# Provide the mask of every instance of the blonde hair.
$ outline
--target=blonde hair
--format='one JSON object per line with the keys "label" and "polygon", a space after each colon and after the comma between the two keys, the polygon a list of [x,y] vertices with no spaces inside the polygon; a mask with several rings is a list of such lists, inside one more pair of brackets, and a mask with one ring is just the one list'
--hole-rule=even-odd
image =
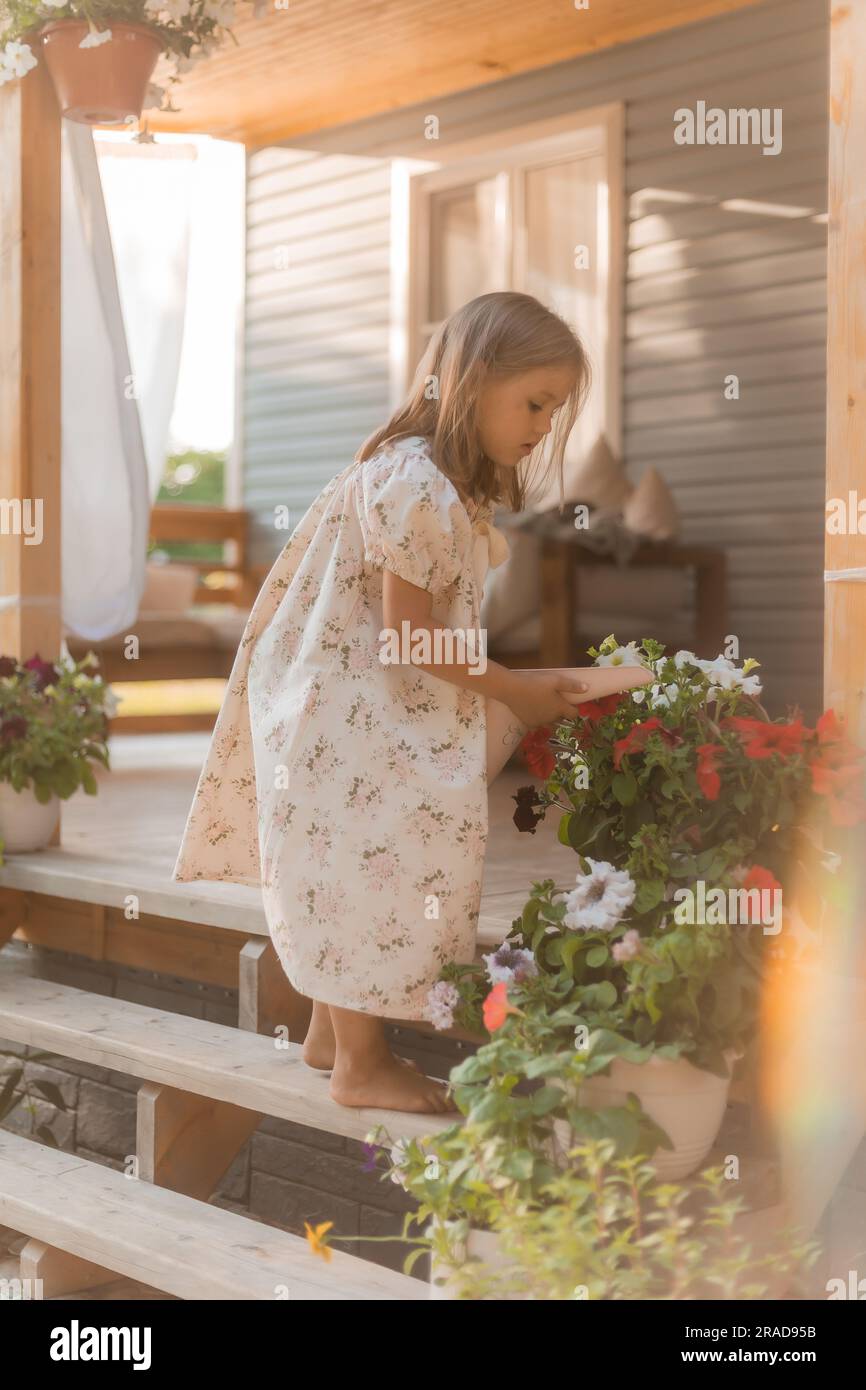
{"label": "blonde hair", "polygon": [[[576,384],[559,410],[547,442],[550,452],[544,480],[556,468],[562,497],[564,448],[586,398],[591,378],[590,364],[582,343],[565,321],[530,295],[502,291],[478,296],[453,313],[436,331],[419,363],[407,398],[387,422],[365,441],[355,458],[362,463],[386,442],[413,435],[428,437],[436,464],[464,494],[482,504],[506,502],[512,511],[523,511],[527,493],[536,477],[524,475],[524,463],[515,469],[499,467],[482,452],[476,424],[476,405],[487,376],[513,376],[556,364],[574,364]],[[545,440],[529,456],[528,469],[537,469],[544,452]],[[431,382],[438,390],[431,398]]]}

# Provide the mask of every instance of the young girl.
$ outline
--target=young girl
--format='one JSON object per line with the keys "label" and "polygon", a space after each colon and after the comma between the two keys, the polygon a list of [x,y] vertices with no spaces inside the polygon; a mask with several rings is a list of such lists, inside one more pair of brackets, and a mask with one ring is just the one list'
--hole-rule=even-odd
{"label": "young girl", "polygon": [[[514,671],[480,657],[480,607],[486,570],[507,558],[508,544],[490,521],[496,503],[522,511],[531,478],[520,465],[538,463],[543,441],[551,433],[550,465],[562,472],[563,449],[588,387],[585,350],[567,324],[528,295],[502,292],[482,295],[453,314],[433,336],[406,402],[323,491],[296,528],[263,585],[246,625],[192,804],[173,877],[260,883],[271,939],[290,983],[315,1003],[302,1055],[309,1065],[331,1071],[330,1094],[338,1104],[432,1113],[454,1109],[445,1087],[394,1056],[385,1041],[384,1020],[429,1018],[427,996],[446,962],[473,960],[487,833],[487,788],[527,729],[569,718],[579,702],[653,679],[643,668]],[[458,638],[451,647],[404,648],[389,662],[383,639],[406,633]]]}

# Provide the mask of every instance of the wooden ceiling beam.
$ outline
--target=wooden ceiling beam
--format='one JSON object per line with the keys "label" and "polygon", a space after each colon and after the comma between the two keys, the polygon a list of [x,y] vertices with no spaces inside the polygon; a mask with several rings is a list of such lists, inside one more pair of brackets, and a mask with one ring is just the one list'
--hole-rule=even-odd
{"label": "wooden ceiling beam", "polygon": [[400,107],[443,98],[447,95],[758,4],[761,0],[594,0],[583,10],[568,0],[484,0],[327,0],[291,0],[289,7],[256,20],[247,12],[234,27],[238,45],[231,43],[187,74],[174,93],[178,112],[147,114],[153,131],[196,132],[259,146],[375,116]]}

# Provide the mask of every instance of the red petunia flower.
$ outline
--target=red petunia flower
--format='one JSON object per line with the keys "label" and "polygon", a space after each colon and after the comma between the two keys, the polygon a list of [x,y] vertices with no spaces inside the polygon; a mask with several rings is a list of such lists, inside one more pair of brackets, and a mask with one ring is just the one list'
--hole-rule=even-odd
{"label": "red petunia flower", "polygon": [[614,742],[614,753],[613,762],[614,766],[618,771],[623,756],[635,752],[639,752],[643,750],[650,735],[657,732],[671,747],[682,741],[681,737],[663,726],[658,717],[653,717],[645,721],[634,725],[625,737]]}
{"label": "red petunia flower", "polygon": [[624,697],[621,693],[615,693],[595,701],[586,701],[579,706],[576,711],[586,722],[590,723],[615,712],[620,705]]}
{"label": "red petunia flower", "polygon": [[843,738],[844,734],[844,725],[832,708],[823,712],[816,722],[815,731],[818,736],[819,743],[834,742]]}
{"label": "red petunia flower", "polygon": [[[782,885],[770,870],[758,864],[752,864],[738,885],[747,891],[757,889],[761,895],[765,892],[772,894],[778,891],[782,891]],[[755,905],[750,898],[745,904],[746,916],[745,920],[749,923],[757,923],[761,921],[761,908],[758,907],[757,916],[751,912]],[[766,901],[762,896],[759,900],[761,905]],[[775,902],[774,897],[769,900]]]}
{"label": "red petunia flower", "polygon": [[0,744],[9,744],[25,737],[28,730],[28,724],[25,718],[21,716],[11,716],[0,723]]}
{"label": "red petunia flower", "polygon": [[483,1018],[484,1024],[488,1031],[492,1033],[502,1027],[509,1014],[522,1014],[521,1010],[507,1002],[507,982],[500,980],[492,989],[483,1002]]}
{"label": "red petunia flower", "polygon": [[549,740],[553,731],[550,727],[544,726],[526,733],[518,746],[532,775],[542,779],[548,779],[556,764],[555,756],[549,746]]}
{"label": "red petunia flower", "polygon": [[54,684],[59,678],[59,672],[53,663],[42,660],[37,653],[27,661],[23,663],[24,669],[31,670],[36,674],[36,688],[40,693],[49,685]]}
{"label": "red petunia flower", "polygon": [[825,712],[817,721],[815,731],[819,748],[818,759],[824,766],[838,768],[850,765],[866,758],[866,751],[846,738],[845,733],[845,724],[839,721],[832,709]]}
{"label": "red petunia flower", "polygon": [[721,722],[721,727],[732,728],[739,734],[746,757],[760,760],[769,758],[774,752],[785,758],[801,750],[803,741],[808,731],[799,717],[787,724],[778,724],[736,716],[727,716]]}
{"label": "red petunia flower", "polygon": [[703,795],[710,801],[714,801],[718,798],[721,788],[721,780],[717,768],[717,760],[724,751],[723,745],[715,743],[705,743],[697,747],[698,758],[696,772],[699,787]]}
{"label": "red petunia flower", "polygon": [[748,890],[755,888],[761,890],[774,891],[782,889],[782,885],[770,870],[758,864],[753,864],[749,869],[742,882],[741,886]]}
{"label": "red petunia flower", "polygon": [[836,768],[819,758],[811,762],[812,787],[815,792],[828,798],[828,810],[833,824],[842,827],[851,827],[866,819],[866,801],[863,794],[863,781],[864,773],[862,765],[852,764]]}

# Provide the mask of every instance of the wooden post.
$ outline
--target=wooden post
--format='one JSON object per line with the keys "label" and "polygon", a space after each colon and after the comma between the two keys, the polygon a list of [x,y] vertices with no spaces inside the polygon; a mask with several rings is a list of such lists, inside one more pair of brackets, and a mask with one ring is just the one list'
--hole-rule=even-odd
{"label": "wooden post", "polygon": [[[47,661],[59,657],[61,639],[61,362],[60,339],[61,285],[60,116],[52,85],[43,62],[23,78],[0,86],[0,402],[0,653],[26,660],[36,652]],[[59,843],[59,820],[52,843]]]}
{"label": "wooden post", "polygon": [[[827,515],[842,509],[848,522],[836,535],[825,529],[825,631],[824,706],[847,718],[850,739],[866,746],[866,518],[859,518],[857,501],[866,498],[866,86],[866,4],[832,0],[830,19],[827,461],[826,488]],[[866,1045],[864,919],[866,912],[864,864],[851,839],[851,849],[837,872],[844,891],[821,927],[819,961],[806,972],[792,965],[770,1006],[776,1021],[769,1030],[767,1080],[778,1130],[786,1210],[792,1221],[811,1230],[831,1201],[866,1128],[866,1088],[858,1062]],[[834,1244],[831,1254],[846,1272],[852,1255]],[[842,1216],[833,1220],[837,1226],[845,1224],[844,1191],[840,1192]]]}
{"label": "wooden post", "polygon": [[[866,70],[866,6],[835,0],[831,8],[831,75],[829,149],[828,363],[826,500],[842,499],[848,512],[852,493],[866,505],[866,262]],[[848,534],[825,535],[825,568],[828,573],[859,568],[862,578],[825,581],[825,623],[824,704],[847,716],[851,739],[866,747],[866,517],[857,519],[856,502],[853,521],[849,518]]]}
{"label": "wooden post", "polygon": [[[5,506],[0,534],[0,594],[16,600],[0,610],[0,651],[27,658],[37,649],[45,660],[59,656],[61,631],[60,583],[60,116],[47,72],[42,64],[23,78],[0,87],[0,318],[4,328],[0,342],[0,498]],[[17,518],[25,521],[28,502],[35,518],[42,503],[42,537],[38,544],[25,534]]]}

